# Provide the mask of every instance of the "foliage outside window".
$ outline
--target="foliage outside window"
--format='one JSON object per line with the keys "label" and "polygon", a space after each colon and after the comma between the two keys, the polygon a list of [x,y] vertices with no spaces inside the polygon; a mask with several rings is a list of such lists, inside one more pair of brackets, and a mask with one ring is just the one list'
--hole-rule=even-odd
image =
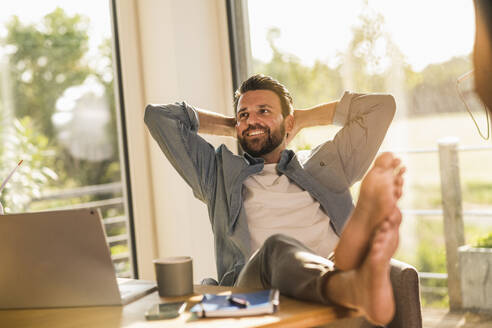
{"label": "foliage outside window", "polygon": [[[65,208],[87,204],[97,204],[101,206],[112,254],[123,260],[115,261],[117,271],[127,276],[131,275],[127,236],[127,221],[122,198],[121,182],[113,77],[112,42],[108,4],[92,1],[85,10],[106,11],[107,21],[104,30],[93,31],[91,15],[79,13],[72,3],[59,3],[71,10],[66,10],[61,7],[54,7],[39,19],[33,19],[36,10],[45,10],[50,5],[32,4],[32,8],[24,8],[22,14],[9,16],[0,21],[0,131],[3,141],[0,147],[0,173],[2,179],[22,159],[23,163],[0,196],[1,201],[7,213]],[[96,192],[91,191],[101,186],[108,191]],[[93,40],[100,40],[96,47]],[[103,205],[109,202],[114,205]]]}

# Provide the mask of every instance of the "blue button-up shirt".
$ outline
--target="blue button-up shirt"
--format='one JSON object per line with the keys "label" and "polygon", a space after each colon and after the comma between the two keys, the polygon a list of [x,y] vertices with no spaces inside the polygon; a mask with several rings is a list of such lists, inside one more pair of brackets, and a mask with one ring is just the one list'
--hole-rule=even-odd
{"label": "blue button-up shirt", "polygon": [[[264,162],[262,158],[255,158],[245,153],[243,157],[236,155],[223,144],[216,149],[198,134],[199,126],[198,114],[195,108],[183,102],[165,105],[147,105],[145,113],[145,121],[150,132],[170,162],[192,189],[195,196],[206,204],[214,236],[216,261],[219,283],[223,285],[233,285],[245,263],[251,254],[250,237],[243,204],[242,193],[243,183],[248,176],[260,172],[263,168]],[[296,154],[291,150],[284,150],[276,169],[306,190],[319,202],[322,208],[330,218],[333,230],[340,235],[354,205],[349,189],[351,185],[362,178],[377,153],[395,113],[395,101],[391,95],[367,95],[345,92],[335,110],[334,123],[344,126],[332,140],[327,141],[309,152],[300,152]]]}

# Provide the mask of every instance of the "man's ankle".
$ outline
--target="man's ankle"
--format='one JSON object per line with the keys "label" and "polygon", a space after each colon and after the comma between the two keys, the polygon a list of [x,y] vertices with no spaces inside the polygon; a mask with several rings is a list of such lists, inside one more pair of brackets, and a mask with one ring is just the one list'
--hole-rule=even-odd
{"label": "man's ankle", "polygon": [[361,310],[357,305],[358,296],[357,293],[356,279],[357,274],[355,270],[350,270],[348,271],[338,271],[333,274],[327,281],[326,285],[325,292],[326,299],[337,305],[356,310]]}

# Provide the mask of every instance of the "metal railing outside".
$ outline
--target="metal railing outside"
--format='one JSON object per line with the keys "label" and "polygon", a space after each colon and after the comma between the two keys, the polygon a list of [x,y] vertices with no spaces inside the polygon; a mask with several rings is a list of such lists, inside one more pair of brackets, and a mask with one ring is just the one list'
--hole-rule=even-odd
{"label": "metal railing outside", "polygon": [[[421,291],[425,293],[449,294],[450,305],[451,309],[460,307],[461,301],[459,271],[456,259],[457,246],[464,241],[463,230],[458,228],[457,236],[448,236],[444,234],[446,241],[446,250],[448,273],[424,272],[419,272],[419,277],[421,282],[433,280],[443,281],[447,281],[447,287],[443,287],[429,286],[423,283]],[[456,162],[460,152],[483,151],[488,151],[492,150],[492,146],[471,146],[463,147],[458,146],[457,139],[444,139],[439,142],[439,148],[405,149],[396,149],[386,150],[398,154],[424,154],[435,153],[439,156],[441,179],[441,194],[448,188],[456,187],[451,183],[443,182],[443,169],[451,173],[451,175],[446,177],[455,182],[460,180],[459,167]],[[492,217],[492,210],[462,210],[461,197],[461,188],[457,193],[445,202],[443,194],[443,209],[402,209],[402,214],[409,216],[431,216],[440,217],[445,221],[447,215],[457,216],[458,221],[462,224],[466,217],[484,218],[488,218]],[[457,218],[453,216],[453,220],[444,222],[445,226]],[[447,158],[440,158],[445,155]]]}

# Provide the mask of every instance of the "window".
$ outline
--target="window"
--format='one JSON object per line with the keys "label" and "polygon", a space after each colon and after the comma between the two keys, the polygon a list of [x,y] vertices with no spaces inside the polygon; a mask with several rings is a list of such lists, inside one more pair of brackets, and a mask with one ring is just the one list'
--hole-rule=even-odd
{"label": "window", "polygon": [[0,3],[0,130],[2,141],[0,145],[0,175],[2,180],[19,161],[23,162],[3,191],[0,198],[6,212],[17,212],[72,208],[97,207],[101,209],[110,249],[118,276],[131,277],[134,271],[132,261],[128,214],[122,180],[124,166],[120,160],[117,114],[115,103],[111,21],[109,1],[88,0],[82,6],[79,1],[38,1],[21,0]]}
{"label": "window", "polygon": [[[445,252],[442,222],[438,140],[449,135],[459,137],[459,162],[463,200],[466,240],[472,242],[486,231],[491,232],[492,177],[486,168],[492,165],[492,147],[479,136],[457,91],[457,79],[472,69],[471,56],[474,37],[473,1],[420,1],[405,2],[385,0],[355,0],[340,2],[316,0],[298,1],[279,0],[273,1],[249,0],[244,14],[248,16],[250,47],[251,51],[247,75],[261,73],[273,76],[286,85],[293,95],[295,108],[303,108],[338,99],[344,90],[363,92],[389,92],[396,97],[397,113],[381,150],[390,150],[402,157],[407,168],[405,192],[400,204],[404,212],[404,221],[401,231],[401,240],[397,258],[412,264],[421,272],[446,272]],[[338,129],[333,127],[317,127],[301,132],[290,145],[294,149],[309,149],[332,137]],[[472,101],[470,108],[483,132],[488,126],[482,105]],[[446,303],[446,297],[442,294],[428,297],[428,302]],[[441,292],[446,285],[444,281],[428,283]]]}

